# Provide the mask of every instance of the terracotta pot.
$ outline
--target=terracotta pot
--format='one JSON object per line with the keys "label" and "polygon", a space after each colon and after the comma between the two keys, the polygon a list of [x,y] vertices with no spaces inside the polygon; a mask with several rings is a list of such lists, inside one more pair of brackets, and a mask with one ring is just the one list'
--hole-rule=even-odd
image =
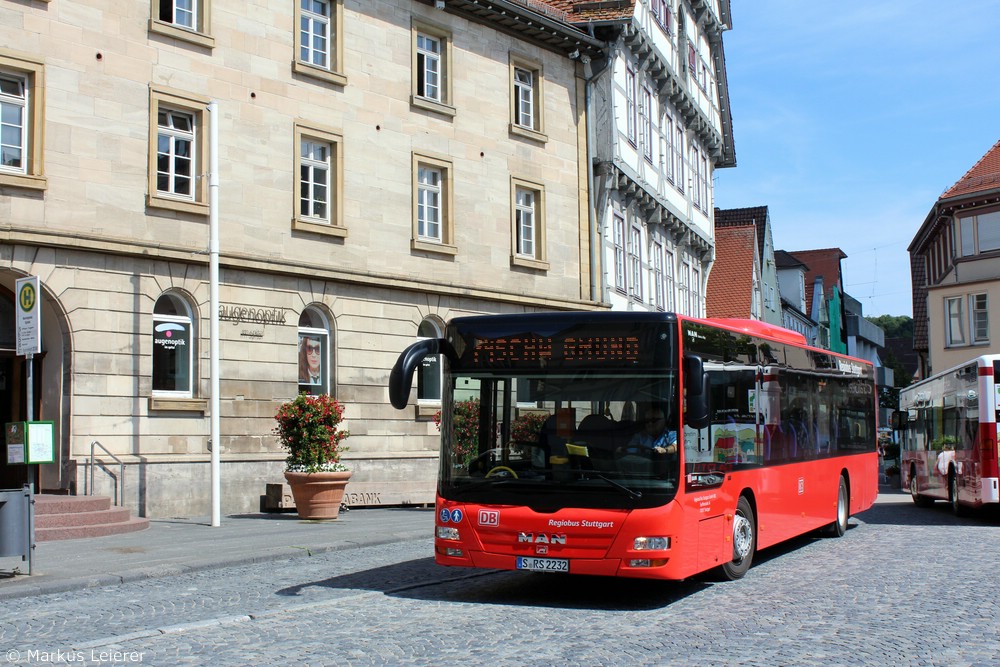
{"label": "terracotta pot", "polygon": [[313,473],[295,472],[285,472],[284,476],[290,486],[298,515],[304,519],[336,519],[339,515],[340,506],[344,496],[346,486],[351,476],[350,470],[343,472],[317,472]]}

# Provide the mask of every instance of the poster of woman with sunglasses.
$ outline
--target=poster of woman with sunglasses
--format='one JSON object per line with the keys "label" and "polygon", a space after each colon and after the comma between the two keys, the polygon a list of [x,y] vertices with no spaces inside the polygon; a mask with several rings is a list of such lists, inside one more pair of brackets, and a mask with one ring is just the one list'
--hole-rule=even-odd
{"label": "poster of woman with sunglasses", "polygon": [[[300,335],[299,344],[299,385],[321,386],[324,384],[323,359],[323,340],[319,337]],[[308,393],[322,393],[322,388],[317,392],[311,391]]]}

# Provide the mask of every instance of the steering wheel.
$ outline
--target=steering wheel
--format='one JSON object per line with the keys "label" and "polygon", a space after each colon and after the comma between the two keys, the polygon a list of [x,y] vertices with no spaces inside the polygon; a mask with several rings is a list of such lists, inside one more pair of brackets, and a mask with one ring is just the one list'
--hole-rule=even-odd
{"label": "steering wheel", "polygon": [[500,477],[512,477],[517,480],[518,476],[514,470],[509,467],[500,465],[502,466],[495,466],[486,473],[485,477],[488,478],[495,476]]}

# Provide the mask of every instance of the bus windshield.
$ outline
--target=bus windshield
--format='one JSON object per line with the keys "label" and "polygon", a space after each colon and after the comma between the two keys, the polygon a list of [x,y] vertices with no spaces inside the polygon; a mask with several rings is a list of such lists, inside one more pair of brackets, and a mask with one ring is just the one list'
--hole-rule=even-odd
{"label": "bus windshield", "polygon": [[676,373],[666,369],[659,372],[578,370],[493,370],[455,371],[450,395],[444,397],[442,431],[441,466],[439,492],[443,498],[477,503],[526,505],[545,512],[567,507],[634,508],[661,505],[675,497],[679,468],[677,449],[678,405]]}

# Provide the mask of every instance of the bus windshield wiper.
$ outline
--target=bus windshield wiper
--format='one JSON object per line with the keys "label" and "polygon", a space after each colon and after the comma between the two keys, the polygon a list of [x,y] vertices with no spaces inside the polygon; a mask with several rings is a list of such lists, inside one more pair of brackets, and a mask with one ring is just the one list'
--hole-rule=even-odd
{"label": "bus windshield wiper", "polygon": [[642,496],[641,491],[632,489],[616,481],[601,474],[597,474],[593,476],[604,481],[623,492],[631,498],[638,501]]}

